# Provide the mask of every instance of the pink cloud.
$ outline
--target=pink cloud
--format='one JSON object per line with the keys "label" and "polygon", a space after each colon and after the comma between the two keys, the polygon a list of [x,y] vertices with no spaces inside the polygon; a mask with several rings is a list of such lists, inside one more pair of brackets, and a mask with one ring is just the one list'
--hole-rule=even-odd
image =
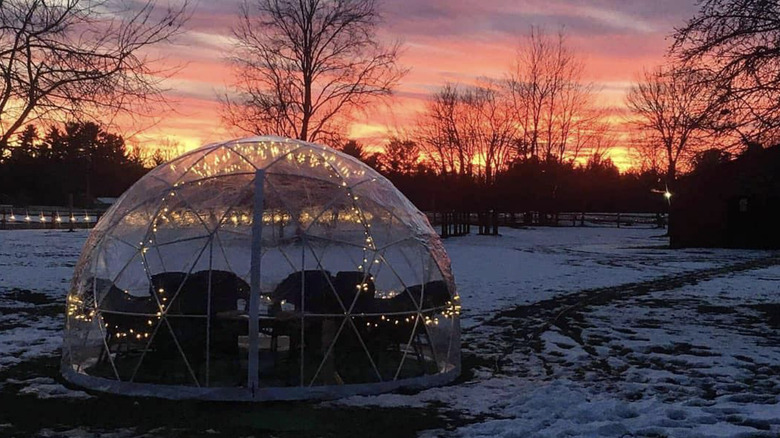
{"label": "pink cloud", "polygon": [[[667,36],[695,11],[695,0],[626,1],[622,0],[491,0],[477,1],[455,0],[386,0],[381,3],[386,19],[380,34],[385,41],[402,40],[406,46],[401,62],[412,69],[398,86],[397,95],[390,106],[376,105],[357,117],[352,132],[375,144],[381,136],[382,128],[412,124],[430,94],[447,82],[468,84],[483,76],[499,78],[506,74],[513,61],[517,48],[532,25],[544,25],[551,33],[564,28],[570,45],[585,61],[587,80],[595,82],[601,89],[601,100],[605,106],[622,107],[624,91],[645,67],[651,67],[662,62],[668,43]],[[183,66],[169,82],[178,111],[160,116],[161,121],[154,129],[143,133],[146,140],[169,137],[179,138],[190,147],[229,135],[229,130],[220,124],[218,97],[232,80],[233,71],[228,61],[231,45],[231,26],[235,23],[238,12],[238,1],[198,3],[187,26],[188,31],[179,38],[176,45],[159,49],[159,57],[169,64]],[[626,153],[615,153],[623,158]]]}

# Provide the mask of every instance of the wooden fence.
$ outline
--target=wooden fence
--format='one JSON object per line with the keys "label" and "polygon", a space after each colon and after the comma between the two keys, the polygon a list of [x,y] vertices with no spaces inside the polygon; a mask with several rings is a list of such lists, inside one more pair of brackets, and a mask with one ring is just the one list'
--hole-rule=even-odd
{"label": "wooden fence", "polygon": [[0,230],[35,229],[78,229],[93,228],[106,209],[71,209],[67,207],[35,206],[23,208],[6,205],[0,205]]}
{"label": "wooden fence", "polygon": [[[499,227],[546,226],[622,227],[665,228],[667,221],[666,215],[657,213],[583,213],[571,212],[549,213],[534,212],[514,213],[498,213],[494,211],[477,213],[453,212],[426,212],[427,216],[432,225],[437,229],[442,237],[460,236],[472,233],[472,227],[476,227],[478,234],[497,235]],[[22,208],[5,205],[0,205],[0,230],[23,229],[77,229],[93,227],[104,213],[106,209],[70,209],[66,207],[34,207]]]}
{"label": "wooden fence", "polygon": [[666,228],[667,218],[665,214],[657,213],[643,213],[569,212],[549,213],[535,212],[513,213],[498,213],[490,211],[481,213],[441,212],[430,212],[426,214],[433,227],[439,231],[441,237],[449,237],[470,234],[472,226],[478,227],[479,234],[497,235],[499,227],[547,226],[560,227],[564,226],[573,227],[601,227]]}

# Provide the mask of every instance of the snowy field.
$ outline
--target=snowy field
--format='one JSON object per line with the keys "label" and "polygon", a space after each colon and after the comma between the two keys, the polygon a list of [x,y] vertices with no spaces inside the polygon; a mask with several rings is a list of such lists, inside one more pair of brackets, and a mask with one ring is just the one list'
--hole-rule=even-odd
{"label": "snowy field", "polygon": [[0,231],[0,436],[124,437],[129,436],[416,436],[605,437],[780,437],[780,252],[706,249],[669,250],[659,230],[620,228],[540,228],[502,231],[501,237],[467,236],[445,240],[463,303],[463,375],[455,385],[414,393],[352,398],[335,402],[258,405],[183,403],[92,396],[63,386],[57,374],[65,291],[87,232],[37,231]]}

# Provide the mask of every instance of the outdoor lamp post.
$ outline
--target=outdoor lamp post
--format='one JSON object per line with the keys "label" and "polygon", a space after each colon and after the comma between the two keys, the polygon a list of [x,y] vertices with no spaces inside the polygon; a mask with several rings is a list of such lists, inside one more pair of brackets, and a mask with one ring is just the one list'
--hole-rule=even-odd
{"label": "outdoor lamp post", "polygon": [[669,190],[668,186],[666,186],[665,190],[663,194],[663,195],[667,202],[667,210],[666,225],[667,231],[666,235],[669,235],[670,227],[671,205],[671,200],[672,194]]}

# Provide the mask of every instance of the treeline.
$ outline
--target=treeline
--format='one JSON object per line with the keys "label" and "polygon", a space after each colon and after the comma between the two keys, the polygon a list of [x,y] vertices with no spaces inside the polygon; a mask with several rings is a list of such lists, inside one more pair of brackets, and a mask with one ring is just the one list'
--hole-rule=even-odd
{"label": "treeline", "polygon": [[99,126],[90,122],[83,123],[73,122],[60,127],[54,126],[41,135],[35,126],[27,125],[19,134],[6,155],[0,158],[0,204],[23,205],[68,205],[72,195],[75,207],[91,207],[96,197],[115,197],[119,195],[149,170],[138,153],[129,151],[124,139],[119,135],[107,132]]}
{"label": "treeline", "polygon": [[[596,154],[583,164],[551,157],[544,161],[532,156],[517,156],[488,182],[480,172],[442,172],[435,163],[424,159],[425,151],[419,143],[409,140],[392,139],[380,153],[369,154],[355,141],[348,141],[341,150],[360,159],[386,176],[421,209],[429,211],[475,211],[497,209],[503,212],[614,211],[664,211],[663,198],[653,190],[659,187],[660,175],[653,171],[620,173],[612,162]],[[24,205],[67,205],[72,194],[75,207],[90,207],[97,197],[117,197],[153,166],[167,160],[160,151],[144,159],[136,152],[130,152],[122,136],[106,131],[96,124],[72,122],[60,127],[51,127],[42,136],[34,125],[29,125],[24,128],[0,163],[0,204]]]}
{"label": "treeline", "polygon": [[540,160],[534,157],[515,158],[490,183],[477,175],[442,172],[421,158],[425,152],[415,141],[394,139],[387,144],[382,152],[369,153],[355,141],[348,141],[341,150],[356,157],[386,176],[419,208],[426,211],[458,211],[475,212],[493,209],[503,212],[518,213],[532,211],[551,213],[564,211],[609,212],[666,212],[667,204],[658,188],[663,188],[662,175],[655,170],[620,172],[611,160],[595,155],[582,165],[570,160],[561,161],[554,158]]}
{"label": "treeline", "polygon": [[414,125],[387,142],[380,153],[367,154],[354,142],[347,142],[342,150],[361,159],[387,176],[421,209],[436,211],[470,211],[499,210],[504,212],[617,211],[663,212],[667,203],[659,193],[665,188],[657,165],[622,175],[606,154],[617,144],[617,133],[607,111],[598,104],[596,87],[584,81],[584,63],[568,46],[564,34],[548,35],[538,28],[533,29],[520,48],[514,64],[501,80],[483,79],[472,85],[446,84],[431,96]]}

